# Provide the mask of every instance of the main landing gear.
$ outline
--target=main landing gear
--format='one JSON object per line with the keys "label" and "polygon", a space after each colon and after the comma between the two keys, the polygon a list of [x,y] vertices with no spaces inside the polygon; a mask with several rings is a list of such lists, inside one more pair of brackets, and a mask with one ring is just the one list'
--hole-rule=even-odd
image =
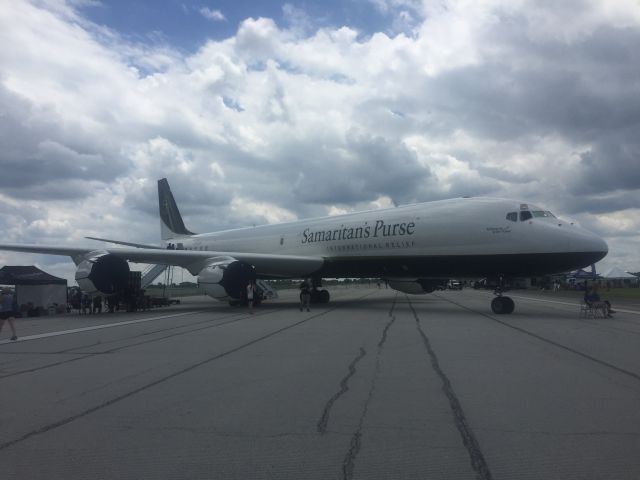
{"label": "main landing gear", "polygon": [[503,292],[506,291],[505,285],[503,277],[499,277],[498,285],[497,285],[493,293],[497,296],[492,300],[491,305],[492,311],[496,314],[510,314],[514,311],[515,305],[514,301],[510,297],[502,296]]}
{"label": "main landing gear", "polygon": [[312,278],[311,303],[317,304],[320,303],[329,303],[330,299],[330,293],[325,289],[318,289],[322,287],[322,278]]}
{"label": "main landing gear", "polygon": [[314,288],[311,292],[311,303],[328,303],[330,299],[330,294],[326,289],[318,290]]}

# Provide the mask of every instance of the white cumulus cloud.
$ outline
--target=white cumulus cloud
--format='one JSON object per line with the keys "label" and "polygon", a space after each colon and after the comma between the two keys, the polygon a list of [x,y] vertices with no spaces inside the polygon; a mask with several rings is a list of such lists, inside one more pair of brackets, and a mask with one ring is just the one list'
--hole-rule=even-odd
{"label": "white cumulus cloud", "polygon": [[[205,41],[197,51],[185,53],[164,44],[139,44],[83,18],[72,1],[0,2],[0,216],[6,240],[30,242],[74,242],[86,235],[117,237],[146,244],[158,240],[156,180],[167,176],[190,230],[203,231],[464,195],[504,196],[533,202],[578,220],[608,237],[611,261],[640,270],[632,244],[640,239],[640,219],[632,215],[640,201],[640,60],[640,5],[633,1],[574,0],[562,5],[526,0],[443,1],[375,0],[375,7],[389,17],[389,29],[366,36],[348,25],[316,27],[299,7],[286,10],[291,26],[286,28],[269,18],[245,18],[230,38]],[[213,20],[225,20],[221,12],[204,7]]]}

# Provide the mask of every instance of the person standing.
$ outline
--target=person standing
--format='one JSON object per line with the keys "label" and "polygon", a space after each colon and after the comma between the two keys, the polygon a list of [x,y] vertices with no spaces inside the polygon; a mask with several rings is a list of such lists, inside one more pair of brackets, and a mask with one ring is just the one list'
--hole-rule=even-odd
{"label": "person standing", "polygon": [[300,285],[300,311],[302,312],[305,307],[308,313],[311,309],[309,308],[311,296],[311,288],[306,278]]}
{"label": "person standing", "polygon": [[13,341],[17,340],[17,336],[14,323],[14,298],[12,292],[6,288],[2,290],[2,295],[0,298],[0,333],[4,325],[5,320],[8,321],[10,327],[12,332],[12,336],[10,339]]}
{"label": "person standing", "polygon": [[85,314],[90,314],[92,310],[92,303],[90,298],[86,293],[82,293],[81,301],[82,305],[82,313]]}
{"label": "person standing", "polygon": [[99,295],[93,298],[93,313],[101,313],[102,311],[102,297]]}
{"label": "person standing", "polygon": [[250,314],[254,314],[253,309],[254,299],[256,292],[255,284],[252,280],[247,286],[247,298]]}

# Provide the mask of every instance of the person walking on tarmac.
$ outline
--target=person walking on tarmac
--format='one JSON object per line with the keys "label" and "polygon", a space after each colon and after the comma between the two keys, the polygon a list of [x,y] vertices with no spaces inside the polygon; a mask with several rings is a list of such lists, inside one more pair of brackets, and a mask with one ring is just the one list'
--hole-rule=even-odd
{"label": "person walking on tarmac", "polygon": [[14,341],[18,339],[16,332],[14,324],[14,317],[15,313],[14,298],[10,289],[4,288],[2,290],[2,294],[0,298],[0,333],[4,325],[5,320],[8,321],[10,327],[12,332],[12,336],[10,340]]}
{"label": "person walking on tarmac", "polygon": [[311,288],[307,279],[304,279],[300,286],[300,311],[302,312],[305,307],[307,312],[310,312],[310,308],[309,308],[311,296]]}
{"label": "person walking on tarmac", "polygon": [[253,313],[254,298],[256,294],[256,288],[255,281],[252,280],[247,286],[247,298],[249,309],[250,314],[254,314]]}

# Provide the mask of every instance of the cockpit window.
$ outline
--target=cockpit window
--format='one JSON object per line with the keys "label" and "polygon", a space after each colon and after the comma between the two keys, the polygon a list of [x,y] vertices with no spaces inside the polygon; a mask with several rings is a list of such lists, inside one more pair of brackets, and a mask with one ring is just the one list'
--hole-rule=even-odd
{"label": "cockpit window", "polygon": [[517,212],[510,212],[506,214],[506,219],[510,221],[516,222],[518,218],[518,216]]}
{"label": "cockpit window", "polygon": [[520,221],[524,221],[528,220],[532,218],[532,214],[530,211],[526,210],[524,211],[520,211]]}
{"label": "cockpit window", "polygon": [[532,213],[534,217],[557,218],[549,211],[533,211]]}

